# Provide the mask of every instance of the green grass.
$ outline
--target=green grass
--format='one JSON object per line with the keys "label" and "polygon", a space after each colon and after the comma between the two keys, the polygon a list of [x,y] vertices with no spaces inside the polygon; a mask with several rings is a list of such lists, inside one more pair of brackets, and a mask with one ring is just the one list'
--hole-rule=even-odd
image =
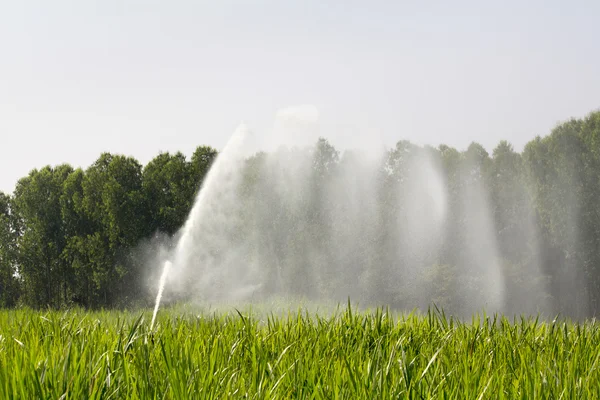
{"label": "green grass", "polygon": [[231,308],[227,311],[212,312],[189,309],[166,309],[161,311],[154,333],[149,330],[150,312],[87,312],[79,310],[63,312],[39,312],[28,310],[0,311],[0,399],[178,399],[245,398],[386,399],[390,398],[441,399],[517,399],[550,398],[592,399],[600,396],[600,335],[597,323],[544,322],[523,319],[511,321],[501,317],[475,317],[468,323],[452,320],[437,312],[392,316],[381,310],[357,313],[346,308],[324,318],[313,312],[301,311],[278,317]]}

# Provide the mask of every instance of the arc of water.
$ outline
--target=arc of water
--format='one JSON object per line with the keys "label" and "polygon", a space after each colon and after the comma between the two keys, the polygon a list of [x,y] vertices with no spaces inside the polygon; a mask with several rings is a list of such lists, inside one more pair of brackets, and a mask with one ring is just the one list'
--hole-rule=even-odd
{"label": "arc of water", "polygon": [[245,150],[245,139],[249,132],[245,124],[241,123],[236,130],[221,153],[217,157],[207,175],[197,196],[191,211],[182,229],[182,233],[172,256],[172,263],[170,260],[165,262],[160,279],[151,325],[151,329],[153,328],[160,305],[165,285],[171,269],[179,269],[184,268],[189,261],[191,251],[193,246],[195,231],[202,228],[196,222],[201,220],[209,213],[206,209],[207,203],[210,203],[210,197],[223,182],[231,172],[230,169],[236,167],[238,162],[243,159],[243,154]]}
{"label": "arc of water", "polygon": [[164,264],[163,271],[160,278],[159,284],[159,288],[156,300],[150,329],[152,330],[155,322],[156,317],[164,289],[165,283],[168,275],[171,268],[172,264],[168,259]]}

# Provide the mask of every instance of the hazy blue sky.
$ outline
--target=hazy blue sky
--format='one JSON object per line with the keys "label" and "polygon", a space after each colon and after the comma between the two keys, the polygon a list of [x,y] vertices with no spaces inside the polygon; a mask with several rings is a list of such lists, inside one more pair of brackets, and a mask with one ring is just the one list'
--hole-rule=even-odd
{"label": "hazy blue sky", "polygon": [[389,146],[401,139],[437,145],[444,142],[462,149],[475,140],[491,150],[500,139],[507,139],[519,149],[534,136],[547,134],[556,123],[574,116],[581,117],[600,106],[600,0],[454,1],[230,1],[161,1],[7,0],[0,4],[0,190],[12,191],[17,180],[35,167],[66,162],[86,167],[104,151],[126,153],[145,163],[159,152],[180,150],[189,155],[197,145],[206,144],[221,148],[242,119],[256,132],[270,131],[276,110],[293,104],[313,104],[320,110],[322,131],[337,147],[360,144],[368,136]]}

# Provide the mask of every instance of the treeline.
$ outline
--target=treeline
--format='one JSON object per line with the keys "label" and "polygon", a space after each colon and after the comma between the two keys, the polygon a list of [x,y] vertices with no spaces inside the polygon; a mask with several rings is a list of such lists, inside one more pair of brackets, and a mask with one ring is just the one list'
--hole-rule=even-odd
{"label": "treeline", "polygon": [[[448,194],[448,215],[443,239],[418,274],[429,274],[433,284],[428,287],[429,297],[457,308],[474,297],[453,295],[470,290],[473,269],[457,268],[468,262],[488,263],[486,258],[466,257],[461,249],[488,245],[480,240],[477,230],[465,235],[473,214],[464,210],[480,188],[488,195],[492,232],[506,279],[508,309],[518,311],[524,302],[542,300],[550,304],[551,310],[575,316],[596,315],[600,308],[600,112],[594,112],[582,119],[573,119],[557,126],[548,136],[535,138],[518,154],[508,142],[501,142],[490,154],[476,142],[463,152],[445,145],[422,148],[402,140],[382,159],[373,184],[377,213],[365,216],[359,227],[349,216],[360,204],[333,204],[327,190],[341,180],[340,171],[356,171],[344,165],[361,165],[353,152],[340,153],[323,138],[307,151],[313,159],[301,210],[291,210],[292,204],[281,204],[272,178],[259,173],[267,158],[260,153],[247,160],[247,169],[241,191],[244,200],[239,237],[254,232],[277,232],[255,238],[256,252],[274,267],[266,267],[265,284],[283,292],[309,296],[333,293],[358,275],[365,282],[360,287],[370,302],[401,305],[412,287],[401,282],[412,274],[396,264],[413,265],[409,254],[396,255],[403,239],[392,225],[402,223],[402,194],[416,188],[414,167],[409,161],[411,154],[426,153],[440,166]],[[105,153],[85,171],[65,165],[35,170],[19,181],[12,196],[0,195],[0,305],[7,307],[23,304],[35,307],[59,307],[76,304],[88,307],[114,307],[149,301],[144,260],[133,251],[140,242],[160,232],[172,236],[184,223],[197,191],[217,152],[209,147],[199,147],[189,161],[181,154],[162,153],[144,167],[133,158]],[[322,247],[311,260],[304,250],[303,241]],[[344,251],[335,252],[335,261],[326,247],[346,246]],[[279,254],[285,249],[297,255]],[[285,228],[300,225],[302,230]],[[372,201],[364,194],[361,201]],[[298,264],[288,268],[287,261]],[[354,232],[359,228],[369,234]]]}
{"label": "treeline", "polygon": [[34,307],[61,307],[75,304],[92,308],[130,305],[146,297],[143,277],[145,268],[138,257],[133,257],[131,251],[141,240],[160,232],[171,235],[183,224],[200,184],[217,154],[215,149],[208,147],[198,147],[188,162],[182,153],[171,154],[161,153],[144,167],[134,158],[104,153],[87,169],[75,169],[66,164],[32,171],[18,182],[12,196],[0,193],[0,306],[10,307],[22,304]]}

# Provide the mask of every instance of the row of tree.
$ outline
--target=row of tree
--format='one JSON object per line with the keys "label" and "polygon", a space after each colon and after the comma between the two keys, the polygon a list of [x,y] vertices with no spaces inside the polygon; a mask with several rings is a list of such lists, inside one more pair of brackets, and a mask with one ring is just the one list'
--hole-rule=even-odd
{"label": "row of tree", "polygon": [[146,296],[142,278],[144,265],[130,252],[141,240],[161,231],[171,236],[182,225],[190,208],[199,185],[217,154],[212,147],[199,147],[188,162],[183,154],[160,154],[144,167],[134,158],[104,153],[86,170],[74,169],[68,164],[32,170],[28,176],[19,180],[12,196],[0,194],[0,306],[8,307],[23,304],[35,307],[61,307],[75,303],[87,307],[109,307],[129,304]]}
{"label": "row of tree", "polygon": [[[13,195],[0,194],[0,306],[63,307],[74,303],[88,307],[111,307],[151,301],[146,286],[146,264],[135,250],[140,242],[158,234],[174,235],[185,221],[197,191],[218,152],[209,147],[199,147],[188,162],[183,154],[162,153],[144,167],[133,158],[103,153],[86,171],[63,165],[35,170],[19,181]],[[437,293],[439,299],[448,292],[464,290],[470,278],[468,273],[458,278],[457,266],[465,263],[465,243],[478,240],[477,233],[465,236],[469,216],[460,205],[479,192],[468,189],[479,186],[488,195],[494,235],[502,261],[518,272],[512,275],[517,283],[508,289],[507,300],[517,302],[525,299],[521,295],[539,287],[541,278],[553,310],[577,316],[596,315],[600,307],[600,113],[594,112],[582,119],[573,119],[559,125],[547,136],[534,138],[519,154],[506,142],[501,142],[490,154],[475,142],[462,152],[445,145],[421,148],[439,162],[448,190],[451,213],[443,241],[429,262],[438,266],[432,272],[436,285],[444,288]],[[311,233],[311,243],[319,243],[327,256],[326,246],[340,246],[351,227],[343,225],[344,211],[336,221],[339,226],[327,225],[335,207],[356,207],[350,204],[327,204],[332,178],[349,163],[360,164],[349,151],[341,155],[325,140],[321,138],[310,152],[314,158],[303,213],[295,213],[267,197],[273,181],[252,173],[265,158],[259,154],[250,158],[242,192],[248,194],[243,209],[259,215],[249,224],[266,233],[275,224],[298,224]],[[339,260],[322,260],[323,265],[338,265],[353,271],[362,271],[358,264],[372,264],[365,277],[365,291],[373,295],[372,301],[403,304],[397,297],[406,289],[394,291],[389,278],[399,258],[392,256],[402,238],[381,227],[398,220],[401,191],[388,189],[406,184],[408,166],[407,155],[417,146],[401,140],[382,160],[375,188],[378,215],[366,216],[361,229],[375,228],[369,233],[377,244],[376,251],[363,251],[368,242],[347,243],[348,251],[335,253]],[[316,268],[320,260],[306,258],[298,232],[280,227],[277,235],[257,239],[256,248],[266,247],[273,254],[298,247],[298,257],[288,260],[303,260],[295,270],[289,269],[291,288],[310,295],[315,290],[331,294],[344,283],[322,275],[328,273],[347,279],[348,273],[323,267],[320,280],[309,280],[316,275],[302,268]],[[541,272],[537,275],[528,275],[533,263]],[[281,271],[273,270],[271,276],[281,275]],[[282,253],[277,260],[287,260]],[[406,272],[399,279],[409,278]]]}

